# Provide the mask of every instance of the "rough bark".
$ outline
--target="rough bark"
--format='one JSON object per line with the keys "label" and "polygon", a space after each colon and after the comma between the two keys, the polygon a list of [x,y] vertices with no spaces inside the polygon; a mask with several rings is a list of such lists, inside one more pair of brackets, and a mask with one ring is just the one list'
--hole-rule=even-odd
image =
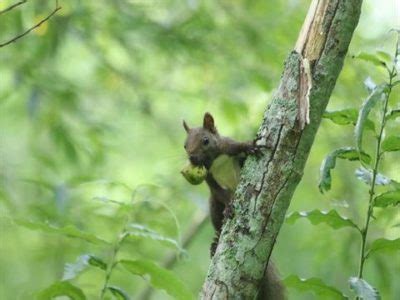
{"label": "rough bark", "polygon": [[313,0],[294,50],[289,55],[286,61],[279,87],[273,98],[270,106],[266,111],[257,135],[257,144],[273,143],[273,149],[265,151],[261,157],[251,157],[246,161],[233,202],[233,217],[225,221],[217,249],[211,263],[202,293],[202,299],[253,299],[256,295],[274,244],[296,187],[301,179],[307,158],[322,117],[339,74],[353,33],[358,22],[362,0]]}

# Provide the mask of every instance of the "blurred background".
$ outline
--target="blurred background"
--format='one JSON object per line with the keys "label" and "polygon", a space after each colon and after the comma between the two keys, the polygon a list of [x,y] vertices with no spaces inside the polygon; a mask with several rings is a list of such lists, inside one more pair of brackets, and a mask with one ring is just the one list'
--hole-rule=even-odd
{"label": "blurred background", "polygon": [[[237,1],[163,0],[59,1],[62,8],[52,19],[19,41],[0,49],[0,299],[32,299],[34,293],[63,278],[65,263],[74,263],[81,254],[91,253],[109,261],[112,247],[18,226],[13,220],[26,220],[62,228],[70,225],[112,243],[117,239],[126,221],[121,203],[135,203],[129,214],[133,222],[146,226],[166,237],[176,240],[179,245],[190,236],[185,255],[161,241],[137,237],[126,242],[118,254],[122,258],[151,260],[162,266],[169,257],[177,257],[171,269],[195,295],[199,292],[208,268],[210,243],[214,232],[208,221],[194,229],[207,213],[208,192],[205,185],[191,186],[179,173],[185,163],[183,118],[191,125],[200,125],[205,110],[213,113],[220,133],[242,140],[251,139],[257,130],[265,108],[278,84],[285,57],[292,50],[310,2],[305,0]],[[272,255],[283,278],[293,273],[305,278],[316,277],[348,293],[347,279],[357,274],[360,242],[357,233],[347,229],[334,230],[324,225],[314,226],[304,219],[292,225],[284,223]],[[339,161],[333,176],[333,190],[323,195],[318,190],[319,167],[325,155],[337,147],[353,145],[353,127],[336,125],[324,119],[312,149],[303,178],[293,198],[289,211],[320,209],[335,209],[359,223],[364,224],[369,188],[353,176],[357,164]],[[368,93],[362,82],[369,76],[378,84],[386,79],[385,70],[350,57],[358,52],[382,50],[394,54],[395,36],[389,29],[400,28],[400,6],[397,0],[365,0],[361,17],[342,72],[334,90],[328,109],[359,108]],[[392,254],[377,253],[366,265],[365,278],[380,290],[383,299],[394,299],[400,295],[400,259]],[[55,7],[54,1],[30,1],[0,16],[0,42],[6,41],[47,16]],[[135,299],[170,299],[163,290],[147,291],[148,281],[116,267],[109,283],[120,286]],[[399,238],[399,208],[390,208],[384,211],[377,211],[370,230],[370,238]],[[104,272],[90,268],[71,282],[83,290],[89,299],[97,299],[104,281]],[[385,174],[400,182],[398,152],[387,156],[382,165]],[[314,295],[289,289],[290,299],[319,299]],[[399,94],[392,96],[391,106],[399,108]],[[0,10],[16,2],[0,1]]]}

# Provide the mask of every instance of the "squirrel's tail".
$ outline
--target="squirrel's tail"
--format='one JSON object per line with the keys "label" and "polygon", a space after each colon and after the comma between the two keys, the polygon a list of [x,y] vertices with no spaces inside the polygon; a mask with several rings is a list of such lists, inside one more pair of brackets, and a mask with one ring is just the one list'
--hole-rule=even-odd
{"label": "squirrel's tail", "polygon": [[270,261],[267,267],[266,273],[263,281],[258,295],[256,300],[285,300],[286,298],[285,292],[285,288],[278,275],[278,273],[273,263]]}

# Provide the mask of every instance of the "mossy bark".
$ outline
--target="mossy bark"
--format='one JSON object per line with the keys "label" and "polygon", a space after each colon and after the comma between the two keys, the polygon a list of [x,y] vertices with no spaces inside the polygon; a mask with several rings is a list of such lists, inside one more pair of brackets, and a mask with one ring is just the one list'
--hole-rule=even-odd
{"label": "mossy bark", "polygon": [[252,299],[256,296],[277,236],[285,217],[286,212],[295,189],[302,177],[305,164],[322,117],[339,74],[353,33],[358,22],[362,0],[313,0],[295,48],[287,58],[279,87],[264,115],[257,137],[257,144],[273,144],[272,149],[268,149],[259,157],[249,157],[243,168],[240,182],[237,188],[233,202],[233,216],[225,221],[216,252],[212,260],[202,292],[202,299]]}

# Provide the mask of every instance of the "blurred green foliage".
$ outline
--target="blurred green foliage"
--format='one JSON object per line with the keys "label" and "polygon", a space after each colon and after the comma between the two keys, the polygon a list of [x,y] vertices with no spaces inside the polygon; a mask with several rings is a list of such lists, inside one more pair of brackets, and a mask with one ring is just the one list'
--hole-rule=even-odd
{"label": "blurred green foliage", "polygon": [[[285,57],[292,49],[309,5],[305,0],[257,1],[137,0],[95,1],[60,0],[61,10],[52,19],[24,38],[0,50],[0,289],[1,299],[31,299],[35,293],[62,279],[65,264],[76,262],[81,255],[90,254],[109,262],[113,248],[105,243],[93,243],[93,238],[115,244],[126,221],[126,206],[114,202],[135,204],[129,210],[129,219],[180,243],[194,219],[207,212],[207,190],[204,185],[197,187],[189,185],[179,172],[186,160],[183,148],[184,132],[181,126],[184,117],[190,125],[199,124],[204,111],[212,111],[221,133],[240,139],[248,139],[254,136],[270,97],[277,86]],[[293,273],[304,278],[319,277],[326,283],[348,291],[348,277],[356,275],[360,242],[355,233],[342,229],[334,230],[324,225],[312,226],[308,221],[298,221],[294,225],[284,224],[273,254],[283,278]],[[354,177],[355,164],[338,162],[332,179],[336,188],[322,196],[318,190],[318,171],[323,157],[333,149],[346,145],[353,145],[353,126],[341,127],[324,119],[310,155],[303,179],[296,192],[289,210],[335,209],[359,223],[363,222],[368,203],[368,188]],[[359,107],[367,94],[362,83],[369,75],[377,84],[385,79],[385,71],[350,57],[358,52],[381,49],[392,53],[395,37],[388,30],[400,26],[395,0],[377,1],[365,0],[360,22],[329,106],[329,110]],[[118,254],[120,259],[146,259],[160,264],[174,251],[179,258],[172,270],[196,296],[200,289],[209,263],[209,246],[214,232],[208,223],[194,237],[185,254],[161,240],[137,236],[124,243]],[[54,1],[30,1],[0,16],[0,41],[6,41],[44,18],[56,6]],[[392,255],[376,254],[366,265],[365,278],[379,290],[383,299],[394,299],[399,293],[400,260]],[[369,232],[371,237],[398,238],[400,233],[398,207],[378,211]],[[148,285],[148,281],[116,266],[109,284],[121,287],[136,298]],[[72,282],[83,290],[89,299],[98,299],[104,280],[104,272],[98,268],[89,268]],[[382,167],[391,178],[400,181],[398,151],[385,156]],[[29,230],[38,223],[61,229],[63,234]],[[289,290],[290,299],[317,299],[312,294]],[[166,292],[157,290],[152,294],[153,300],[169,297]],[[391,106],[399,108],[398,87],[391,100]],[[1,1],[0,10],[10,5],[14,1]],[[372,137],[365,136],[363,144],[367,149]],[[19,226],[15,220],[24,220],[26,226]],[[392,125],[394,129],[400,125],[398,119]]]}

